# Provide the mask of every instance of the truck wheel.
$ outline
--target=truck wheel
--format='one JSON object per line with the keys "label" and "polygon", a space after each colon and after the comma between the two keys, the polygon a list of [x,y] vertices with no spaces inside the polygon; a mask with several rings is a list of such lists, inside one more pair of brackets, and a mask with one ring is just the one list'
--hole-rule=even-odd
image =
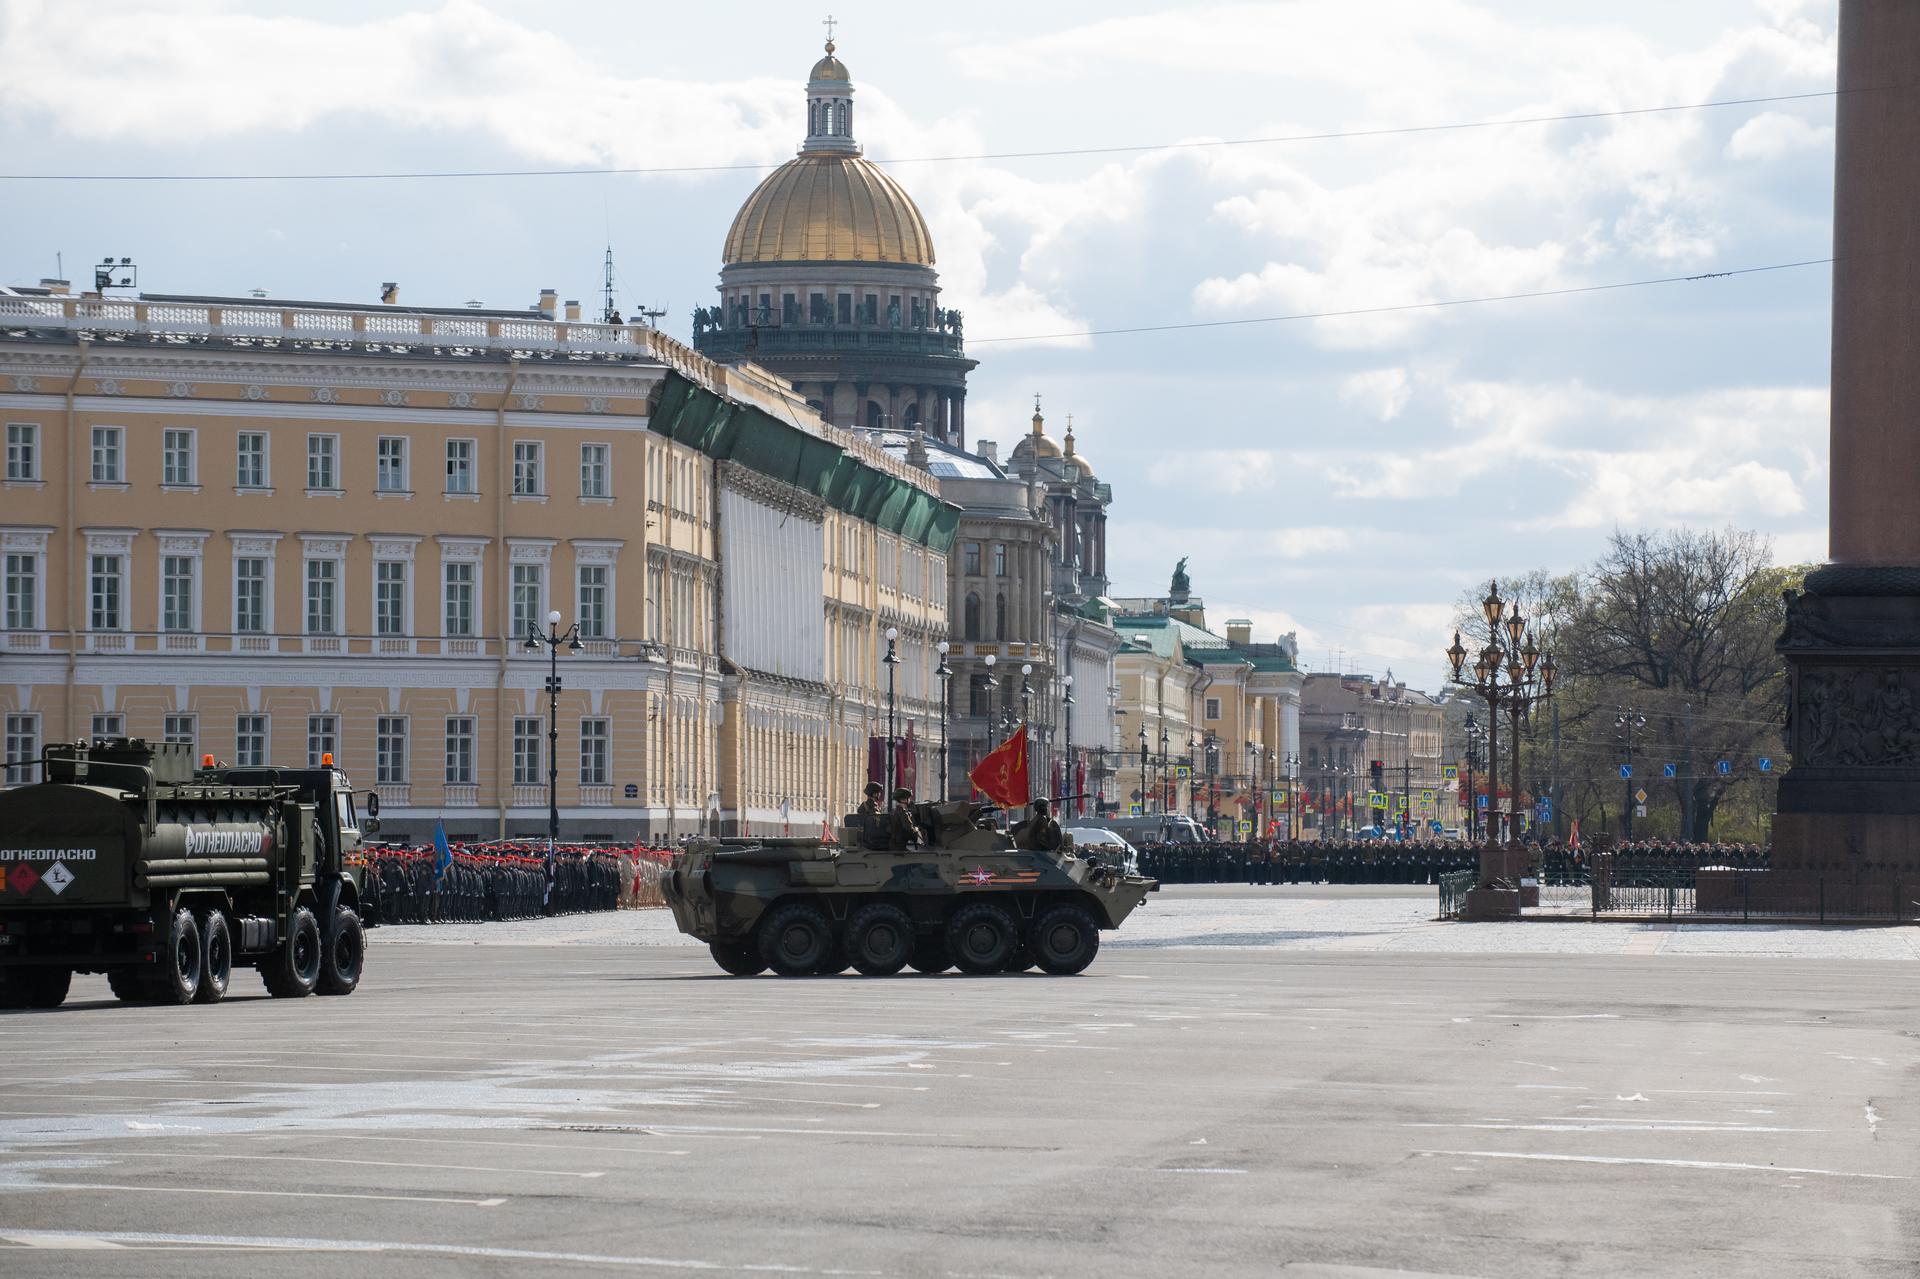
{"label": "truck wheel", "polygon": [[1013,918],[1002,907],[984,902],[974,902],[960,907],[949,919],[946,931],[948,947],[956,966],[962,971],[972,975],[987,975],[1002,971],[1018,942],[1018,934]]}
{"label": "truck wheel", "polygon": [[840,974],[852,967],[852,961],[843,938],[835,936],[819,965],[813,970],[814,975],[831,976]]}
{"label": "truck wheel", "polygon": [[115,998],[124,1003],[145,1003],[153,1001],[153,990],[145,978],[143,970],[131,968],[111,969],[107,974],[109,987]]}
{"label": "truck wheel", "polygon": [[734,943],[712,942],[709,948],[716,963],[728,974],[743,977],[759,975],[767,970],[769,964],[761,955],[757,946],[752,943]]}
{"label": "truck wheel", "polygon": [[350,995],[356,988],[363,972],[365,953],[365,935],[363,926],[357,914],[347,906],[337,906],[326,942],[316,988],[320,995]]}
{"label": "truck wheel", "polygon": [[204,972],[204,955],[200,930],[192,911],[185,907],[174,912],[167,927],[158,970],[150,991],[156,1003],[183,1006],[193,1001],[201,985]]}
{"label": "truck wheel", "polygon": [[232,956],[231,936],[224,914],[217,910],[207,912],[200,920],[203,956],[203,973],[199,988],[195,996],[195,1002],[207,1004],[219,1002],[227,992],[230,979]]}
{"label": "truck wheel", "polygon": [[891,976],[905,966],[914,948],[914,928],[910,917],[900,907],[877,902],[857,910],[849,922],[846,931],[846,948],[854,968],[865,976]]}
{"label": "truck wheel", "polygon": [[944,936],[938,934],[917,939],[907,962],[909,967],[920,973],[930,975],[942,973],[953,967],[953,961],[950,956]]}
{"label": "truck wheel", "polygon": [[64,1003],[68,995],[73,974],[71,969],[57,968],[36,970],[30,973],[30,979],[27,983],[27,1006],[34,1009],[48,1010],[57,1008]]}
{"label": "truck wheel", "polygon": [[1015,946],[1003,971],[1010,973],[1019,973],[1028,971],[1037,965],[1037,958],[1027,943],[1021,942]]}
{"label": "truck wheel", "polygon": [[297,998],[311,994],[318,980],[321,966],[322,941],[313,911],[303,906],[294,910],[288,934],[278,951],[260,965],[263,981],[270,995],[281,998]]}
{"label": "truck wheel", "polygon": [[790,903],[774,909],[759,928],[759,949],[761,955],[775,972],[783,976],[799,976],[815,973],[833,948],[832,932],[824,915],[813,906],[800,903]]}
{"label": "truck wheel", "polygon": [[1042,970],[1052,975],[1070,975],[1080,973],[1092,962],[1099,948],[1099,930],[1092,916],[1083,907],[1064,905],[1047,910],[1037,920],[1031,935],[1030,945]]}

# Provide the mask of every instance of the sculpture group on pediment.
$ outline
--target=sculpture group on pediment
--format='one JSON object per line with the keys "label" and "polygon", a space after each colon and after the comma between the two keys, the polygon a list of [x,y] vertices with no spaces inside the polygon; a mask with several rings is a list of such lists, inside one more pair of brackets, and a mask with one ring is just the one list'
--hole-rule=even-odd
{"label": "sculpture group on pediment", "polygon": [[1799,753],[1807,764],[1865,767],[1895,767],[1920,765],[1920,702],[1916,701],[1910,673],[1899,668],[1843,667],[1801,671],[1796,719],[1799,732]]}

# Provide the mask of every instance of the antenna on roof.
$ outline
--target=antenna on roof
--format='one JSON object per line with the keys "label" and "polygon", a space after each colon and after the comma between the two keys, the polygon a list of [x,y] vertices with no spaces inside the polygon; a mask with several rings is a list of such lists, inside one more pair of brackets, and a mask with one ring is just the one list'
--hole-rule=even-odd
{"label": "antenna on roof", "polygon": [[669,312],[665,306],[650,308],[644,307],[637,313],[644,318],[646,324],[650,327],[657,327],[657,321]]}
{"label": "antenna on roof", "polygon": [[614,291],[614,261],[611,247],[609,243],[605,248],[603,275],[603,304],[601,322],[607,324],[621,324],[622,320],[615,306]]}
{"label": "antenna on roof", "polygon": [[116,260],[110,256],[103,259],[94,271],[96,292],[104,293],[110,288],[132,288],[137,286],[137,265],[128,257],[123,256]]}

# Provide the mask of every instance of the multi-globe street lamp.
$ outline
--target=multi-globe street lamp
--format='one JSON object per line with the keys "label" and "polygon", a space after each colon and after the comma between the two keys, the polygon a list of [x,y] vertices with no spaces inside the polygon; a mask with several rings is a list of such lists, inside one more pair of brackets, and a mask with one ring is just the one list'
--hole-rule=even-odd
{"label": "multi-globe street lamp", "polygon": [[884,633],[887,643],[887,651],[883,659],[887,672],[888,732],[884,770],[887,802],[891,803],[893,792],[897,784],[895,751],[896,735],[896,669],[899,663],[897,644],[899,632],[897,627],[889,626]]}
{"label": "multi-globe street lamp", "polygon": [[[1446,650],[1452,682],[1471,689],[1487,700],[1489,713],[1489,833],[1491,842],[1504,843],[1518,838],[1520,781],[1519,738],[1522,716],[1530,707],[1552,698],[1557,669],[1552,653],[1541,653],[1517,601],[1510,605],[1500,598],[1495,581],[1481,607],[1489,629],[1490,641],[1478,654],[1470,676],[1463,673],[1467,652],[1456,629],[1453,644]],[[1509,796],[1516,808],[1503,835],[1496,826],[1498,755],[1498,710],[1505,702],[1511,718],[1513,739]],[[1508,645],[1501,646],[1503,632]],[[1508,683],[1500,684],[1504,672]]]}
{"label": "multi-globe street lamp", "polygon": [[550,844],[557,842],[559,831],[559,817],[557,803],[557,699],[562,685],[557,670],[557,658],[560,647],[565,644],[569,652],[580,652],[584,647],[580,639],[578,621],[562,633],[558,626],[562,615],[557,610],[547,613],[548,632],[543,636],[536,623],[529,622],[529,631],[523,646],[528,652],[538,652],[544,644],[550,654],[550,672],[545,684],[549,697],[549,736],[547,793],[549,813],[548,832]]}
{"label": "multi-globe street lamp", "polygon": [[1469,842],[1476,842],[1479,837],[1479,823],[1475,774],[1480,762],[1481,743],[1485,737],[1485,730],[1470,712],[1466,717],[1464,728],[1465,743],[1467,810],[1466,834]]}
{"label": "multi-globe street lamp", "polygon": [[1068,674],[1061,677],[1062,695],[1063,758],[1062,763],[1062,790],[1065,795],[1073,797],[1067,800],[1067,811],[1069,816],[1077,816],[1080,803],[1079,793],[1076,788],[1072,746],[1072,709],[1074,702],[1072,691],[1075,676]]}

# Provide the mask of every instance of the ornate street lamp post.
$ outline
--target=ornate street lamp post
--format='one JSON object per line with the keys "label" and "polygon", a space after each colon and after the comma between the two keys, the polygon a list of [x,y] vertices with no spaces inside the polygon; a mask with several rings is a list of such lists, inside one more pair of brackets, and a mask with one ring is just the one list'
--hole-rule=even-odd
{"label": "ornate street lamp post", "polygon": [[[1456,629],[1453,644],[1446,650],[1452,682],[1469,688],[1488,702],[1489,842],[1507,843],[1518,837],[1520,781],[1519,734],[1523,714],[1531,707],[1552,697],[1557,667],[1551,654],[1542,654],[1530,633],[1527,621],[1516,602],[1508,613],[1508,602],[1501,599],[1494,582],[1481,605],[1491,639],[1478,656],[1469,679],[1463,672],[1467,652]],[[1499,754],[1498,749],[1498,715],[1501,702],[1508,704],[1513,734],[1510,798],[1516,807],[1504,831],[1499,824],[1497,799]],[[1505,687],[1500,683],[1503,672],[1508,677]],[[1499,645],[1504,631],[1507,647]]]}
{"label": "ornate street lamp post", "polygon": [[897,627],[890,626],[884,631],[888,649],[882,661],[887,668],[888,732],[884,773],[886,780],[886,799],[890,805],[896,784],[896,762],[895,758],[896,720],[895,674],[898,663],[897,644],[899,633]]}
{"label": "ornate street lamp post", "polygon": [[557,698],[563,684],[557,672],[557,656],[561,645],[566,645],[569,652],[578,652],[584,647],[579,637],[579,627],[577,621],[563,633],[557,628],[562,616],[557,610],[547,614],[548,632],[543,636],[536,624],[531,624],[523,647],[530,652],[536,652],[546,645],[550,656],[550,672],[545,684],[549,697],[549,738],[547,791],[549,814],[548,830],[550,845],[558,841],[559,817],[557,803]]}
{"label": "ornate street lamp post", "polygon": [[1632,840],[1632,827],[1635,805],[1634,799],[1635,783],[1632,777],[1634,754],[1634,732],[1636,728],[1644,728],[1647,722],[1646,717],[1630,708],[1622,707],[1616,717],[1615,723],[1617,734],[1624,736],[1624,747],[1626,768],[1623,777],[1624,790],[1622,814],[1622,840],[1627,843]]}
{"label": "ornate street lamp post", "polygon": [[953,672],[946,663],[951,646],[947,640],[941,640],[936,647],[939,657],[935,675],[940,683],[941,704],[940,733],[940,800],[945,803],[949,798],[949,757],[948,724],[950,709],[950,683]]}
{"label": "ornate street lamp post", "polygon": [[1068,816],[1077,816],[1080,804],[1079,793],[1076,788],[1072,746],[1072,709],[1074,702],[1072,691],[1074,677],[1070,674],[1062,676],[1063,777],[1062,786],[1064,794],[1073,797],[1067,800]]}

